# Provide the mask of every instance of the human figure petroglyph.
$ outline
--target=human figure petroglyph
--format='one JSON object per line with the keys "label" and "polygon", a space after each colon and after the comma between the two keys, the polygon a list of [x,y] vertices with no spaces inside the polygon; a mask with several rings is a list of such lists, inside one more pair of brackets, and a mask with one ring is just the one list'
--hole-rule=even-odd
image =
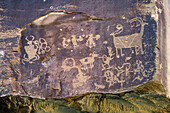
{"label": "human figure petroglyph", "polygon": [[107,47],[109,55],[109,57],[106,55],[105,54],[101,57],[104,63],[103,65],[102,63],[102,68],[103,66],[102,70],[104,70],[112,68],[112,66],[110,66],[110,61],[114,58],[112,57],[113,55],[112,48],[111,47]]}
{"label": "human figure petroglyph", "polygon": [[63,62],[61,67],[65,70],[63,71],[69,71],[73,68],[77,68],[76,63],[74,59],[75,58],[66,58]]}
{"label": "human figure petroglyph", "polygon": [[76,35],[71,35],[71,39],[66,39],[64,36],[62,43],[63,44],[63,48],[67,48],[72,42],[74,48],[79,47],[78,42],[80,42],[84,40],[85,36],[86,35],[81,35],[77,37]]}
{"label": "human figure petroglyph", "polygon": [[[121,85],[121,87],[123,87],[123,83],[131,76],[129,76],[129,72],[132,72],[133,71],[130,71],[131,65],[130,63],[124,63],[122,66],[114,67],[110,70],[106,70],[104,73],[104,75],[106,78],[106,82],[110,83],[109,84],[109,88],[110,87],[113,85],[115,84],[113,83],[120,83]],[[117,73],[112,73],[115,72]]]}
{"label": "human figure petroglyph", "polygon": [[92,69],[94,66],[94,64],[93,64],[95,60],[95,57],[98,57],[98,54],[95,54],[95,52],[92,53],[91,52],[89,56],[91,57],[86,57],[79,60],[81,63],[83,68],[81,69],[87,70],[88,68]]}
{"label": "human figure petroglyph", "polygon": [[95,40],[94,42],[94,38],[96,40],[100,39],[100,35],[93,36],[93,34],[90,34],[86,36],[89,36],[87,42],[86,43],[86,47],[87,45],[90,49],[91,48],[96,46]]}
{"label": "human figure petroglyph", "polygon": [[119,80],[119,83],[121,83],[121,87],[123,87],[123,83],[130,78],[129,73],[129,72],[133,72],[134,71],[130,71],[131,65],[130,63],[125,63],[121,66],[122,67],[118,66],[117,71],[118,71],[117,76]]}
{"label": "human figure petroglyph", "polygon": [[63,43],[63,48],[67,48],[68,47],[71,40],[69,39],[63,38],[62,45]]}
{"label": "human figure petroglyph", "polygon": [[78,73],[74,79],[73,80],[73,87],[76,88],[81,86],[90,78],[92,77],[88,76],[85,76],[83,72],[82,71],[82,67],[77,65],[76,64],[75,59],[73,58],[66,58],[62,64],[62,66],[61,66],[64,70],[64,72],[69,71],[74,68],[77,68],[78,72]]}
{"label": "human figure petroglyph", "polygon": [[106,82],[110,83],[109,84],[109,88],[110,87],[113,85],[115,85],[113,84],[119,82],[119,80],[117,76],[117,75],[114,74],[113,71],[109,70],[107,70],[104,72],[104,76],[106,77]]}
{"label": "human figure petroglyph", "polygon": [[122,31],[123,33],[123,26],[120,24],[119,24],[115,27],[118,29],[109,35],[113,36],[113,42],[115,46],[116,50],[116,55],[119,59],[118,50],[119,48],[121,52],[121,54],[119,55],[124,56],[123,52],[122,54],[122,49],[124,48],[128,48],[135,47],[135,52],[137,51],[136,48],[140,48],[142,54],[143,54],[142,43],[142,37],[144,33],[144,26],[148,24],[148,23],[143,22],[142,18],[138,17],[132,19],[128,22],[132,23],[136,21],[138,21],[139,22],[141,26],[140,33],[135,33],[131,35],[120,36],[116,36],[116,35],[121,33]]}
{"label": "human figure petroglyph", "polygon": [[149,72],[153,72],[153,68],[149,68],[148,72],[147,69],[146,71],[142,63],[142,61],[138,60],[136,62],[136,69],[135,67],[134,72],[135,76],[138,72],[138,74],[142,74],[144,78],[145,77],[146,77],[150,76],[148,74]]}
{"label": "human figure petroglyph", "polygon": [[131,64],[129,63],[125,63],[120,67],[119,65],[117,69],[118,71],[118,76],[120,76],[123,72],[124,74],[122,75],[127,76],[128,76],[128,75],[130,71]]}
{"label": "human figure petroglyph", "polygon": [[27,40],[27,44],[29,45],[24,46],[24,51],[25,49],[26,54],[24,54],[22,61],[23,64],[25,64],[24,62],[34,63],[33,62],[40,59],[39,55],[41,54],[45,54],[45,52],[49,52],[51,49],[48,45],[47,47],[47,43],[45,39],[41,38],[39,40],[35,40],[35,37],[32,35],[30,35],[28,39],[28,35],[25,39]]}
{"label": "human figure petroglyph", "polygon": [[80,35],[77,39],[76,35],[72,35],[71,38],[72,36],[72,41],[74,48],[78,47],[77,41],[78,42],[79,42],[83,41],[83,37],[81,36]]}
{"label": "human figure petroglyph", "polygon": [[104,63],[103,65],[102,63],[102,71],[108,69],[112,68],[112,66],[110,66],[110,61],[114,58],[109,57],[104,54],[102,57],[102,59]]}
{"label": "human figure petroglyph", "polygon": [[72,43],[74,48],[79,47],[78,42],[80,42],[86,39],[87,39],[86,43],[86,47],[87,45],[90,49],[91,48],[96,46],[96,44],[94,40],[98,40],[100,37],[100,35],[93,36],[93,34],[85,34],[87,35],[84,34],[82,35],[77,36],[75,35],[71,35],[71,39],[67,39],[64,37],[62,42],[63,48],[69,47],[68,46]]}
{"label": "human figure petroglyph", "polygon": [[[150,67],[150,68],[146,70],[144,67],[144,64],[143,66],[142,61],[138,60],[136,60],[136,64],[134,69],[133,72],[135,76],[136,74],[141,75],[136,77],[135,77],[133,81],[131,82],[137,81],[135,80],[142,81],[145,77],[149,77],[150,75],[150,73],[154,72],[154,68]],[[148,65],[148,62],[146,62],[144,63]]]}
{"label": "human figure petroglyph", "polygon": [[135,76],[138,72],[138,74],[143,73],[144,69],[144,66],[142,65],[142,61],[138,60],[136,60],[136,68],[134,70],[134,74]]}
{"label": "human figure petroglyph", "polygon": [[25,53],[22,60],[23,65],[24,63],[25,65],[24,61],[31,63],[33,63],[33,61],[39,60],[40,57],[39,56],[37,53],[38,49],[38,46],[36,41],[34,41],[35,37],[32,35],[30,35],[30,39],[31,37],[30,41],[27,36],[26,39],[28,41],[27,44],[29,45],[24,47],[26,54],[27,52],[27,58]]}

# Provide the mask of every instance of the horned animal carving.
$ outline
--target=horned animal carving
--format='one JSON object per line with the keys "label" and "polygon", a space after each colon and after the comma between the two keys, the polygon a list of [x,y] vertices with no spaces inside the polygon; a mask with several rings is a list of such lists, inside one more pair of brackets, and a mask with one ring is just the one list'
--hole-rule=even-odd
{"label": "horned animal carving", "polygon": [[138,17],[132,19],[128,22],[132,23],[136,21],[138,21],[140,23],[141,27],[140,31],[139,33],[135,33],[131,35],[119,36],[114,36],[121,33],[122,31],[123,33],[123,26],[120,24],[119,24],[115,27],[118,29],[109,35],[113,36],[113,42],[115,46],[116,50],[116,55],[119,59],[118,50],[119,48],[121,53],[120,54],[121,56],[125,56],[124,55],[122,52],[122,48],[130,48],[135,47],[135,51],[137,54],[137,49],[141,50],[142,55],[143,54],[142,43],[142,37],[144,33],[144,26],[148,24],[148,23],[143,22],[142,18]]}
{"label": "horned animal carving", "polygon": [[98,54],[95,54],[94,52],[89,55],[92,57],[86,57],[84,58],[79,60],[82,64],[83,68],[81,69],[88,70],[86,69],[90,68],[92,69],[94,66],[94,64],[93,64],[95,60],[95,57],[98,57]]}

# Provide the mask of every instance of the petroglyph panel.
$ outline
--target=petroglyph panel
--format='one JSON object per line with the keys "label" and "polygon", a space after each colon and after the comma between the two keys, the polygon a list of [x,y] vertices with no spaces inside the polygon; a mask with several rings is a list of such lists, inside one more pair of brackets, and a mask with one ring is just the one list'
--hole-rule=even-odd
{"label": "petroglyph panel", "polygon": [[[109,10],[103,10],[103,13],[99,16],[95,15],[98,11],[94,14],[92,11],[84,10],[85,13],[81,12],[82,4],[76,5],[70,5],[68,9],[70,12],[62,11],[55,11],[66,6],[58,7],[51,6],[51,12],[37,19],[35,18],[33,22],[22,28],[20,40],[18,37],[18,50],[15,52],[19,55],[6,55],[10,53],[3,50],[5,49],[0,50],[0,57],[2,60],[1,65],[6,69],[10,70],[8,75],[16,77],[10,79],[8,82],[13,81],[17,82],[12,86],[15,87],[18,83],[20,87],[15,88],[17,93],[18,92],[23,95],[29,95],[39,97],[43,97],[62,98],[75,95],[93,92],[108,93],[116,93],[132,89],[141,84],[151,80],[156,70],[155,63],[155,55],[154,51],[156,42],[156,34],[157,24],[153,17],[149,14],[145,14],[138,12],[138,5],[143,3],[131,1],[121,0],[125,2],[116,1],[103,1],[102,7]],[[15,65],[5,65],[5,59],[18,59],[19,62]],[[5,78],[5,74],[2,67],[3,75],[4,79],[1,80],[1,86],[5,85],[3,81]],[[1,45],[7,45],[2,40]],[[95,1],[97,7],[100,4]],[[130,7],[134,5],[134,9]],[[9,43],[6,47],[10,46]],[[78,12],[74,12],[75,9]],[[116,7],[117,5],[121,8]]]}
{"label": "petroglyph panel", "polygon": [[[71,96],[84,93],[91,92],[112,92],[115,90],[126,89],[131,88],[145,82],[151,80],[154,73],[155,68],[154,63],[154,50],[147,49],[155,43],[154,41],[150,42],[148,39],[154,39],[153,35],[147,30],[152,30],[152,25],[150,25],[151,17],[144,18],[144,16],[128,17],[125,19],[120,18],[116,20],[117,19],[105,19],[101,21],[92,20],[88,16],[77,13],[75,14],[69,14],[57,13],[53,12],[53,14],[49,15],[47,18],[56,17],[56,22],[52,21],[50,24],[53,26],[46,25],[42,26],[38,25],[37,26],[35,21],[31,26],[35,26],[33,28],[29,28],[22,31],[22,35],[21,39],[22,45],[20,49],[21,51],[21,56],[22,74],[26,71],[30,71],[34,75],[38,75],[40,80],[39,87],[42,91],[48,92],[47,94],[41,93],[45,97],[50,95],[53,97],[60,97]],[[72,22],[65,24],[69,19],[73,19]],[[37,22],[41,22],[43,20],[36,20]],[[51,76],[56,77],[54,81]],[[146,44],[148,43],[153,43],[150,45]],[[29,72],[26,76],[30,76]],[[61,16],[60,20],[58,18]],[[58,22],[59,24],[54,24]]]}

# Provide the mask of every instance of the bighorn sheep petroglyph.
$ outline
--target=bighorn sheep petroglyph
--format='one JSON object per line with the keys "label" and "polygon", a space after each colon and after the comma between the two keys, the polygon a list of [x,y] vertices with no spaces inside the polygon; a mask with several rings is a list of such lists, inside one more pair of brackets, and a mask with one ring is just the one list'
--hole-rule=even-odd
{"label": "bighorn sheep petroglyph", "polygon": [[113,36],[113,42],[115,46],[116,50],[116,55],[119,59],[118,50],[119,48],[121,52],[121,54],[119,55],[123,56],[124,54],[122,52],[122,48],[130,48],[135,47],[135,51],[136,53],[136,48],[140,49],[141,51],[141,53],[143,53],[142,44],[142,37],[144,33],[144,26],[148,24],[148,23],[143,22],[142,18],[138,17],[132,19],[128,22],[132,23],[136,21],[138,21],[140,23],[141,27],[140,31],[139,33],[135,33],[130,35],[120,36],[114,36],[121,33],[122,31],[123,33],[123,26],[120,24],[119,24],[115,27],[118,29],[109,35]]}

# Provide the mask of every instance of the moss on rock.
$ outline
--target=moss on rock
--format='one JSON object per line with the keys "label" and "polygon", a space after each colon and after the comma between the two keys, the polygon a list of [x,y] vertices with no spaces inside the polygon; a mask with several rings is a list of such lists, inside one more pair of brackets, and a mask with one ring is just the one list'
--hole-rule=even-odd
{"label": "moss on rock", "polygon": [[49,112],[56,113],[107,113],[166,113],[170,112],[170,99],[166,98],[166,97],[155,94],[146,94],[138,95],[137,93],[131,92],[129,93],[125,93],[123,96],[110,94],[91,94],[85,95],[82,97],[69,98],[60,100],[55,100],[51,99],[45,100],[28,97],[20,96],[10,96],[0,97],[0,113],[51,113]]}

